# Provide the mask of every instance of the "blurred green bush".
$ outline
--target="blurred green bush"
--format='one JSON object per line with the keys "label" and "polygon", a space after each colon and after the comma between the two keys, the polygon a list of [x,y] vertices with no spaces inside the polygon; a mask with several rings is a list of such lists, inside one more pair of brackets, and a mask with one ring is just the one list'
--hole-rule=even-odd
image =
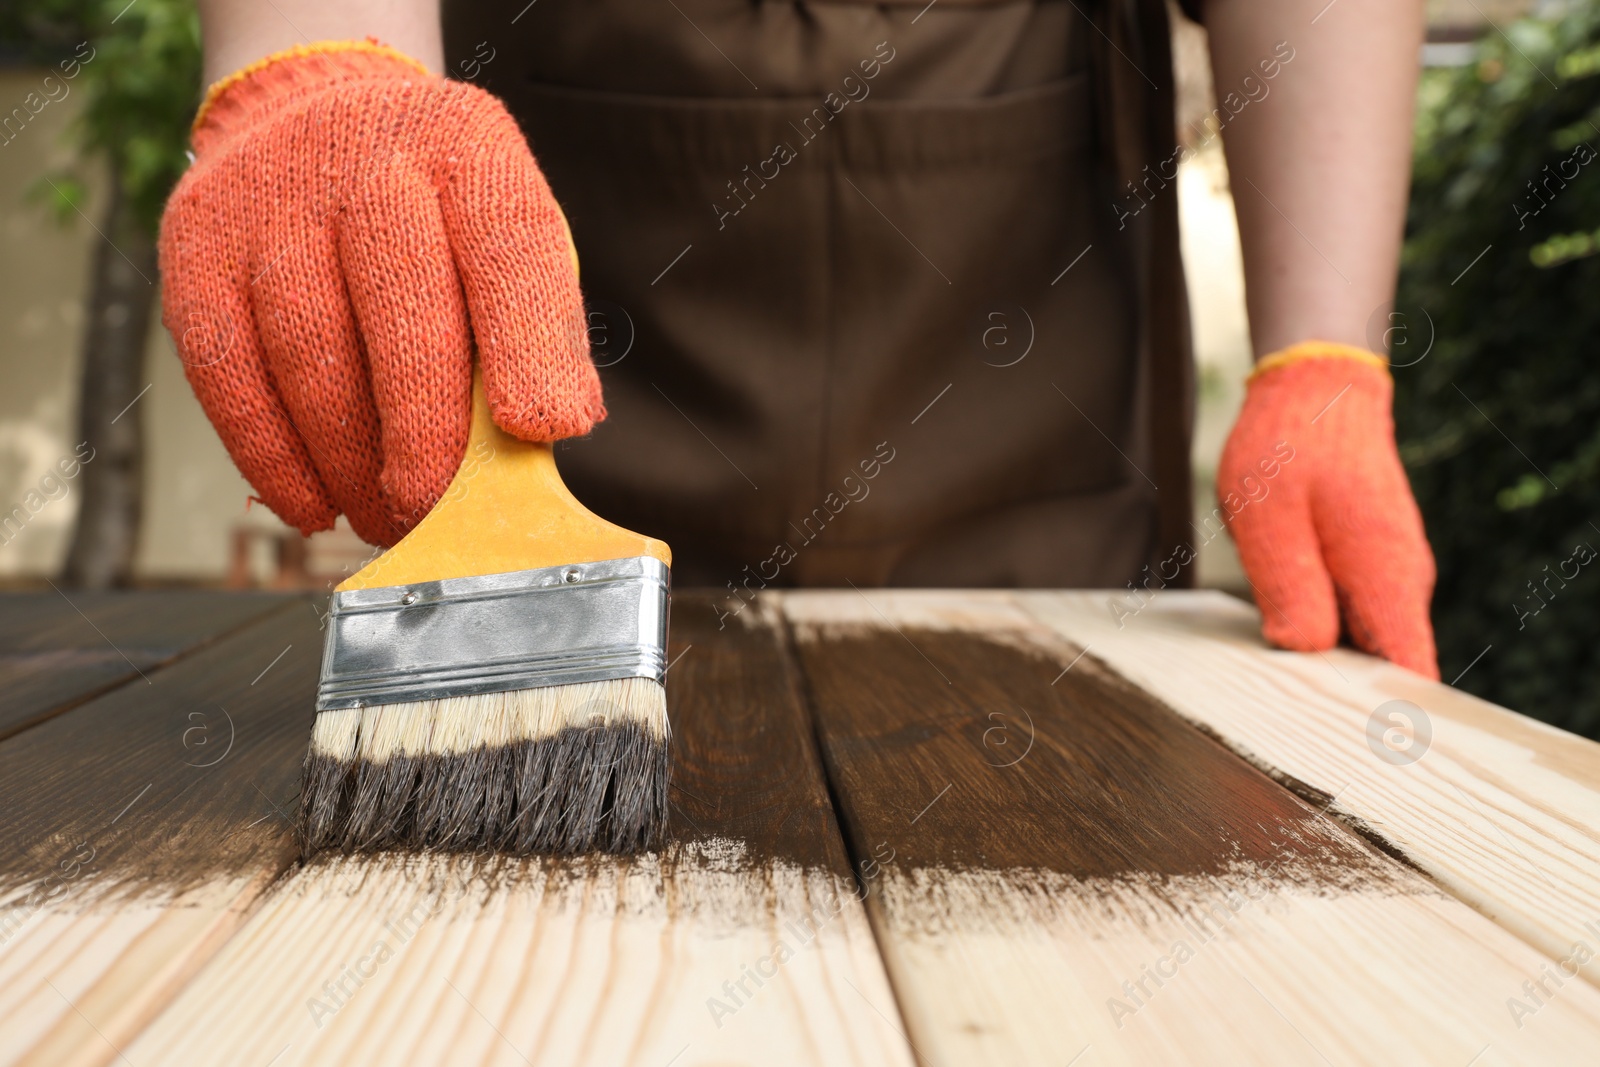
{"label": "blurred green bush", "polygon": [[[60,62],[76,58],[73,90],[87,93],[84,108],[71,133],[82,165],[105,161],[137,225],[154,235],[167,194],[186,167],[189,126],[199,101],[201,58],[198,17],[191,0],[17,0],[0,11],[0,49],[17,59],[56,69]],[[86,176],[76,170],[49,175],[34,188],[64,222],[75,217],[85,198]]]}
{"label": "blurred green bush", "polygon": [[1600,60],[1600,6],[1588,2],[1557,21],[1523,20],[1484,37],[1472,66],[1427,73],[1423,83],[1405,255],[1394,324],[1405,331],[1394,351],[1397,432],[1440,567],[1433,610],[1444,679],[1481,696],[1590,737],[1600,736],[1600,418]]}

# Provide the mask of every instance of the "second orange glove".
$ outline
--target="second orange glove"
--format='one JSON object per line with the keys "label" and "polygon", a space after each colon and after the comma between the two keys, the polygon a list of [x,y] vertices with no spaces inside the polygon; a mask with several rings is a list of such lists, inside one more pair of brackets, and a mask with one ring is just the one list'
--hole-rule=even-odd
{"label": "second orange glove", "polygon": [[268,58],[211,87],[192,134],[195,160],[168,202],[160,240],[164,321],[179,348],[187,377],[236,464],[272,511],[305,533],[328,528],[342,511],[365,541],[389,546],[411,528],[439,499],[461,461],[467,436],[474,343],[496,422],[526,440],[551,440],[587,433],[604,415],[566,223],[514,120],[497,100],[475,87],[434,77],[408,57],[373,42],[338,42],[298,48]]}
{"label": "second orange glove", "polygon": [[1341,615],[1356,646],[1437,680],[1439,676],[1429,610],[1436,569],[1420,516],[1397,452],[1391,412],[1393,386],[1385,361],[1372,353],[1342,345],[1308,342],[1262,359],[1251,377],[1247,398],[1219,462],[1217,488],[1262,616],[1264,637],[1277,646],[1302,651],[1331,649],[1339,636]]}

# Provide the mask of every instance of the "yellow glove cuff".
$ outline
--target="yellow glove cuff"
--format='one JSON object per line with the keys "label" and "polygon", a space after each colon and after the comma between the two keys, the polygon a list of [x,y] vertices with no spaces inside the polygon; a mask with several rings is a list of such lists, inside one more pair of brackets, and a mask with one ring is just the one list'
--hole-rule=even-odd
{"label": "yellow glove cuff", "polygon": [[231,87],[271,66],[284,61],[319,55],[347,52],[362,52],[385,56],[409,64],[425,75],[429,74],[426,66],[419,61],[373,38],[363,40],[323,41],[298,45],[268,55],[234,72],[212,84],[207,90],[191,127],[191,131],[197,129],[216,100]]}
{"label": "yellow glove cuff", "polygon": [[1388,359],[1369,351],[1355,346],[1315,340],[1308,340],[1264,356],[1256,364],[1246,381],[1251,381],[1264,374],[1289,364],[1311,359],[1346,359],[1370,365],[1388,375]]}

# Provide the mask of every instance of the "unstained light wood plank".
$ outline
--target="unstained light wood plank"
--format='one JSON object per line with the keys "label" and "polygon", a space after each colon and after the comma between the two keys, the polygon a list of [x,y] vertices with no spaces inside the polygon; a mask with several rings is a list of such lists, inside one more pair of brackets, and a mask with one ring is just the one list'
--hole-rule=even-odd
{"label": "unstained light wood plank", "polygon": [[94,1064],[116,1061],[130,1040],[244,920],[262,890],[294,860],[291,823],[300,767],[311,727],[320,648],[318,620],[308,603],[291,603],[134,684],[123,686],[0,743],[0,951],[0,1061],[41,1065]]}
{"label": "unstained light wood plank", "polygon": [[201,1062],[297,1064],[412,1063],[709,1067],[733,1063],[907,1065],[914,1062],[833,816],[810,730],[772,619],[752,610],[720,629],[710,601],[675,596],[668,694],[674,732],[673,848],[645,857],[523,861],[417,856],[354,857],[315,862],[284,881],[236,936],[126,1052],[140,1067]]}
{"label": "unstained light wood plank", "polygon": [[[874,881],[868,907],[915,1047],[927,1064],[1343,1064],[1348,1063],[1539,1064],[1588,1062],[1600,1037],[1600,992],[1568,975],[1557,985],[1548,976],[1558,964],[1326,815],[1031,618],[1003,594],[821,591],[783,594],[847,837],[857,855],[888,849],[894,856]],[[1203,691],[1216,678],[1186,660],[1172,687]],[[1169,652],[1152,651],[1152,671],[1176,666]],[[1543,982],[1536,1005],[1522,983]]]}
{"label": "unstained light wood plank", "polygon": [[[1137,614],[1114,617],[1105,594],[1025,592],[1015,598],[1034,616],[1254,761],[1330,802],[1332,812],[1379,837],[1459,897],[1557,960],[1567,959],[1579,944],[1600,956],[1600,745],[1373,658],[1342,649],[1318,655],[1277,651],[1262,643],[1255,609],[1218,593],[1160,592]],[[1416,759],[1393,763],[1374,750],[1385,732],[1416,716],[1420,708],[1429,735],[1399,733],[1393,743]],[[1600,964],[1581,968],[1581,976],[1600,985]]]}

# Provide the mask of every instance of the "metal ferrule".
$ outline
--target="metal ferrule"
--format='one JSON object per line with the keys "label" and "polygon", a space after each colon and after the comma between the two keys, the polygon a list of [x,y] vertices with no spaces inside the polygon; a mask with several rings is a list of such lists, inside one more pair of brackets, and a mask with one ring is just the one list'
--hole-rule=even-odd
{"label": "metal ferrule", "polygon": [[669,594],[669,567],[653,557],[638,557],[335,593],[328,622],[317,704],[318,711],[634,677],[664,678]]}

